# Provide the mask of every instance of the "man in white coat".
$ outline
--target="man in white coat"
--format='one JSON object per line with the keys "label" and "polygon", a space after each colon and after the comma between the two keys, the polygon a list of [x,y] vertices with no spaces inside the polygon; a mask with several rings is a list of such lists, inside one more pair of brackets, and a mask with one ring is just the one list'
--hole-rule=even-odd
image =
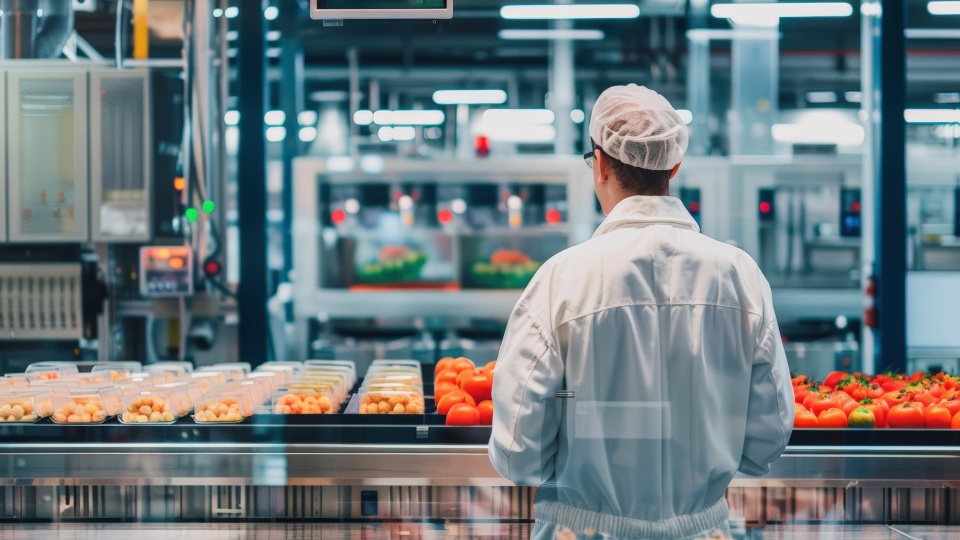
{"label": "man in white coat", "polygon": [[676,174],[687,147],[688,133],[683,121],[666,99],[648,88],[632,85],[608,88],[598,99],[589,125],[594,151],[584,157],[594,172],[594,187],[606,217],[591,240],[566,250],[546,262],[531,281],[511,315],[498,359],[493,391],[494,415],[489,457],[499,474],[519,485],[536,486],[534,538],[599,536],[605,538],[693,538],[729,530],[725,490],[737,471],[752,475],[764,475],[786,447],[795,415],[789,372],[768,284],[754,260],[739,249],[704,236],[680,200],[668,196],[669,180]]}

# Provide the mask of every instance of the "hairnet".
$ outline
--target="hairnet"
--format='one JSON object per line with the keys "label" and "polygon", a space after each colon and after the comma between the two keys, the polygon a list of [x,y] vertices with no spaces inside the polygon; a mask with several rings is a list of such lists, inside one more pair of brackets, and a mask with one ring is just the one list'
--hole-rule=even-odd
{"label": "hairnet", "polygon": [[593,109],[589,132],[592,139],[607,155],[625,164],[650,170],[669,170],[681,162],[688,145],[688,131],[682,119],[666,99],[656,92],[645,87],[632,84],[625,86],[613,86],[604,91],[599,97]]}

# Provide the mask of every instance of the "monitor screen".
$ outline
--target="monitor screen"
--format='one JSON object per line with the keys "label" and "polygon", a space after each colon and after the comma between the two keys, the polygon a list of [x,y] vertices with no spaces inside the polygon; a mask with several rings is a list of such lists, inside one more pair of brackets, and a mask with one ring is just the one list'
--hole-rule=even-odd
{"label": "monitor screen", "polygon": [[453,7],[453,0],[313,0],[311,8],[311,18],[316,19],[452,19]]}

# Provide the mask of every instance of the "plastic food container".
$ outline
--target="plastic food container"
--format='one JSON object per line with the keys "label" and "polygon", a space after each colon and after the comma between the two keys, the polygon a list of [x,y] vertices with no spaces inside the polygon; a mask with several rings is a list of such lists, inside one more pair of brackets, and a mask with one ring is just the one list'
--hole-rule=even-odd
{"label": "plastic food container", "polygon": [[413,387],[400,385],[371,385],[360,388],[360,399],[359,414],[421,414],[425,412],[423,396],[421,391]]}
{"label": "plastic food container", "polygon": [[275,372],[255,372],[249,374],[246,379],[249,380],[261,380],[267,396],[272,395],[275,389],[281,387],[287,382],[282,375]]}
{"label": "plastic food container", "polygon": [[59,395],[54,398],[54,407],[53,422],[60,424],[87,424],[102,423],[108,416],[103,399],[98,392],[82,393],[78,392]]}
{"label": "plastic food container", "polygon": [[135,373],[142,372],[143,368],[141,363],[136,361],[119,361],[115,362],[104,362],[94,365],[91,369],[91,373],[106,373],[110,381],[114,382],[131,376]]}
{"label": "plastic food container", "polygon": [[421,372],[421,362],[414,360],[402,360],[380,359],[372,361],[370,368],[371,370],[378,367],[400,367],[409,368],[419,373]]}
{"label": "plastic food container", "polygon": [[0,379],[0,387],[5,388],[25,388],[30,384],[26,374],[8,374],[1,378]]}
{"label": "plastic food container", "polygon": [[219,372],[224,374],[228,381],[237,381],[242,379],[247,375],[243,368],[238,366],[225,365],[221,366],[215,365],[213,366],[207,366],[203,367],[198,370],[199,373],[212,372]]}
{"label": "plastic food container", "polygon": [[192,364],[188,362],[177,362],[171,361],[169,362],[158,362],[144,366],[144,370],[150,374],[162,376],[167,382],[184,377],[193,372]]}
{"label": "plastic food container", "polygon": [[273,400],[273,411],[278,414],[333,414],[339,411],[339,403],[329,390],[318,390],[313,388],[295,387],[280,390],[277,398]]}
{"label": "plastic food container", "polygon": [[238,389],[226,389],[222,392],[218,391],[202,398],[194,404],[194,420],[199,423],[239,423],[251,414],[254,406],[251,398],[248,393]]}
{"label": "plastic food container", "polygon": [[218,371],[213,371],[211,372],[196,372],[191,374],[191,379],[198,383],[201,393],[205,394],[227,383],[227,378],[225,373]]}
{"label": "plastic food container", "polygon": [[270,361],[262,364],[255,369],[255,372],[262,371],[292,371],[292,376],[298,375],[304,369],[304,363],[297,361]]}
{"label": "plastic food container", "polygon": [[272,389],[266,381],[262,379],[244,379],[235,383],[236,386],[243,388],[247,388],[254,405],[255,406],[263,404],[267,401],[272,392]]}
{"label": "plastic food container", "polygon": [[[169,424],[175,422],[179,416],[175,410],[174,404],[175,400],[169,391],[150,390],[127,397],[124,404],[124,409],[120,417],[121,422],[127,424],[137,423],[150,424]],[[181,400],[189,401],[185,390],[181,389],[178,393]]]}
{"label": "plastic food container", "polygon": [[69,381],[71,385],[80,386],[100,385],[111,382],[108,374],[103,372],[87,373],[78,374]]}
{"label": "plastic food container", "polygon": [[353,382],[356,382],[357,376],[356,365],[354,361],[348,360],[308,360],[304,362],[304,368],[307,369],[313,366],[325,367],[326,368],[332,367],[344,369],[348,371]]}
{"label": "plastic food container", "polygon": [[158,385],[150,391],[159,394],[166,394],[169,399],[173,409],[174,414],[178,417],[183,417],[189,415],[193,408],[193,404],[202,397],[202,395],[195,381],[186,382],[166,383]]}
{"label": "plastic food container", "polygon": [[304,376],[291,383],[291,386],[298,386],[320,388],[328,388],[332,389],[334,397],[339,403],[346,399],[348,390],[344,381],[344,375],[340,374],[324,374],[326,375]]}
{"label": "plastic food container", "polygon": [[0,423],[30,423],[51,415],[53,411],[53,399],[54,393],[50,390],[33,389],[35,390],[13,390],[0,394]]}
{"label": "plastic food container", "polygon": [[207,367],[224,368],[234,368],[241,369],[245,375],[252,372],[252,367],[250,363],[244,362],[224,362],[215,364]]}
{"label": "plastic food container", "polygon": [[343,377],[343,383],[347,390],[353,389],[357,381],[355,372],[346,367],[332,366],[327,367],[313,366],[304,372],[303,377],[334,375]]}
{"label": "plastic food container", "polygon": [[80,372],[75,364],[66,362],[39,362],[28,365],[25,374],[30,381],[39,380],[59,380],[71,378],[77,375]]}

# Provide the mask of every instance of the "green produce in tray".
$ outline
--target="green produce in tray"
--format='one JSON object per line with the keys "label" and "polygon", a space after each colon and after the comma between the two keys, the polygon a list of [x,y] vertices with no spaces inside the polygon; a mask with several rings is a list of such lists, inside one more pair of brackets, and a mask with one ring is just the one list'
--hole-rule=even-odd
{"label": "green produce in tray", "polygon": [[397,246],[391,246],[381,249],[377,261],[362,267],[358,270],[357,276],[359,283],[374,284],[414,282],[419,280],[421,271],[427,260],[426,254],[421,251],[411,250],[405,247]]}
{"label": "green produce in tray", "polygon": [[507,250],[497,250],[488,262],[475,262],[470,269],[470,276],[474,286],[482,288],[502,288],[506,289],[525,288],[542,263],[531,260],[529,256],[519,251]]}

